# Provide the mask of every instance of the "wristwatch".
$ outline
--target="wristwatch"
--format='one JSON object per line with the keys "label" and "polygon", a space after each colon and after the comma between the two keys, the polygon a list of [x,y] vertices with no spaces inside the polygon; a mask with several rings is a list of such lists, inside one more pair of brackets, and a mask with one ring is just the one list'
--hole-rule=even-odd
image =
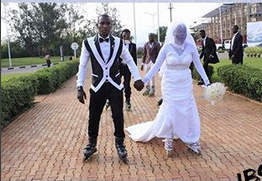
{"label": "wristwatch", "polygon": [[83,88],[82,86],[77,86],[77,90],[79,91],[84,89]]}

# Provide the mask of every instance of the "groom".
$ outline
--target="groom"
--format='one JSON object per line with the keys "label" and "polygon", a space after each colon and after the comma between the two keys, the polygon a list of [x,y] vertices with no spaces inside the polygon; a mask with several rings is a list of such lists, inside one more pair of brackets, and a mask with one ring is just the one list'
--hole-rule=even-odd
{"label": "groom", "polygon": [[86,94],[83,88],[89,59],[90,57],[92,68],[92,83],[90,91],[89,89],[90,94],[89,111],[89,119],[88,130],[89,142],[84,149],[84,154],[85,160],[94,154],[97,150],[96,146],[99,129],[100,118],[107,99],[109,100],[111,106],[112,114],[115,130],[114,134],[115,138],[115,145],[119,156],[126,164],[127,160],[127,152],[124,143],[125,134],[124,131],[123,104],[123,87],[121,83],[121,76],[119,70],[120,60],[121,58],[126,62],[129,69],[133,76],[135,82],[134,85],[137,90],[141,91],[144,85],[140,77],[139,72],[128,50],[123,45],[123,41],[119,38],[110,35],[112,24],[111,18],[107,14],[99,15],[97,26],[99,33],[94,37],[83,40],[81,52],[77,83],[77,97],[80,102],[85,104]]}

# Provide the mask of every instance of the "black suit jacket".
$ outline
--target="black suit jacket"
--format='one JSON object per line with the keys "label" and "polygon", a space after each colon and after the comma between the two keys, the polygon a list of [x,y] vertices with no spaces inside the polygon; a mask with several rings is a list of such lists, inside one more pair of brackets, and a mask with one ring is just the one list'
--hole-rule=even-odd
{"label": "black suit jacket", "polygon": [[[202,51],[200,55],[200,59],[202,59],[204,56],[204,64],[213,63],[218,63],[219,61],[218,56],[217,58],[216,49],[217,51],[216,45],[213,39],[208,37],[206,37],[206,46],[204,46],[204,42],[202,40]],[[212,55],[211,57],[209,56]]]}
{"label": "black suit jacket", "polygon": [[[243,48],[242,43],[243,39],[242,35],[238,32],[235,37],[232,48],[231,49],[230,47],[229,54],[229,58],[232,58],[232,63],[237,64],[243,64]],[[230,46],[231,47],[231,43]],[[232,44],[232,41],[231,42]]]}
{"label": "black suit jacket", "polygon": [[[136,48],[136,44],[135,44],[131,42],[129,45],[129,51],[133,59],[133,60],[137,66],[137,55]],[[124,47],[124,44],[123,45]]]}
{"label": "black suit jacket", "polygon": [[129,51],[131,55],[132,56],[135,63],[137,66],[137,57],[136,44],[132,43],[131,43],[129,45]]}
{"label": "black suit jacket", "polygon": [[214,40],[212,38],[206,37],[205,43],[205,47],[203,41],[202,42],[202,51],[200,55],[200,59],[202,59],[204,56],[204,63],[209,63],[209,59],[210,55],[211,55],[216,58],[215,59],[219,60],[218,59],[216,52],[216,46]]}

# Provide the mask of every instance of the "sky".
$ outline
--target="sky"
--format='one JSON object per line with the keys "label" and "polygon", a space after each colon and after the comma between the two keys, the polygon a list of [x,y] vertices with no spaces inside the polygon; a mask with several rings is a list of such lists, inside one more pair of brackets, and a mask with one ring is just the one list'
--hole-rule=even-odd
{"label": "sky", "polygon": [[[158,23],[157,12],[158,3],[135,3],[135,14],[136,30],[135,32],[134,25],[133,3],[109,3],[109,6],[117,8],[119,15],[119,19],[123,27],[131,30],[131,35],[135,35],[136,31],[136,42],[138,47],[141,47],[148,39],[148,34],[152,32],[156,32],[157,27]],[[188,27],[196,25],[202,23],[201,17],[216,8],[222,4],[216,3],[172,3],[172,21],[183,21]],[[171,3],[159,3],[159,26],[168,26],[170,23],[170,12],[168,8]],[[90,19],[97,19],[96,8],[101,7],[101,3],[74,3],[85,10],[85,18]],[[6,26],[2,19],[4,15],[4,10],[2,4],[1,7],[1,40],[6,37],[7,33]],[[16,5],[16,3],[9,3],[9,8],[14,8]]]}

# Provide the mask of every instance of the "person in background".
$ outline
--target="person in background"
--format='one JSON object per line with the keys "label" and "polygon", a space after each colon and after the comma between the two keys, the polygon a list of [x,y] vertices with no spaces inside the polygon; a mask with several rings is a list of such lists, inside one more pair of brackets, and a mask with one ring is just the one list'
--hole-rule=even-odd
{"label": "person in background", "polygon": [[[119,65],[120,74],[124,77],[124,83],[123,81],[124,86],[125,98],[125,109],[128,111],[132,110],[131,109],[131,88],[130,84],[131,80],[131,73],[126,63],[122,60],[122,64]],[[121,33],[121,38],[122,38],[124,42],[124,46],[127,48],[131,55],[135,64],[137,65],[137,59],[136,44],[132,43],[130,40],[130,35],[131,33],[129,29],[124,29]],[[106,108],[107,110],[110,106],[110,104],[108,100],[106,104]]]}
{"label": "person in background", "polygon": [[243,40],[243,37],[240,32],[239,29],[238,25],[234,25],[232,28],[232,30],[233,36],[231,40],[229,54],[229,58],[232,62],[232,64],[243,64],[243,48],[242,44]]}
{"label": "person in background", "polygon": [[[130,84],[131,78],[131,73],[127,65],[123,60],[119,67],[121,75],[124,77],[124,83],[123,81],[124,86],[125,98],[125,107],[128,112],[131,108],[131,88]],[[131,34],[130,30],[126,29],[124,29],[121,34],[121,37],[124,41],[124,46],[127,48],[131,55],[135,64],[137,65],[137,59],[136,44],[132,43],[130,40],[130,34]]]}
{"label": "person in background", "polygon": [[[155,35],[152,33],[150,33],[148,37],[149,41],[145,43],[143,50],[142,61],[141,68],[142,72],[144,69],[146,72],[147,73],[154,64],[155,62],[161,47],[159,42],[155,41]],[[145,95],[154,96],[155,92],[155,80],[153,76],[145,85],[146,87],[146,91],[142,94]]]}
{"label": "person in background", "polygon": [[45,58],[47,66],[48,67],[52,66],[51,65],[51,56],[49,55],[45,55]]}

